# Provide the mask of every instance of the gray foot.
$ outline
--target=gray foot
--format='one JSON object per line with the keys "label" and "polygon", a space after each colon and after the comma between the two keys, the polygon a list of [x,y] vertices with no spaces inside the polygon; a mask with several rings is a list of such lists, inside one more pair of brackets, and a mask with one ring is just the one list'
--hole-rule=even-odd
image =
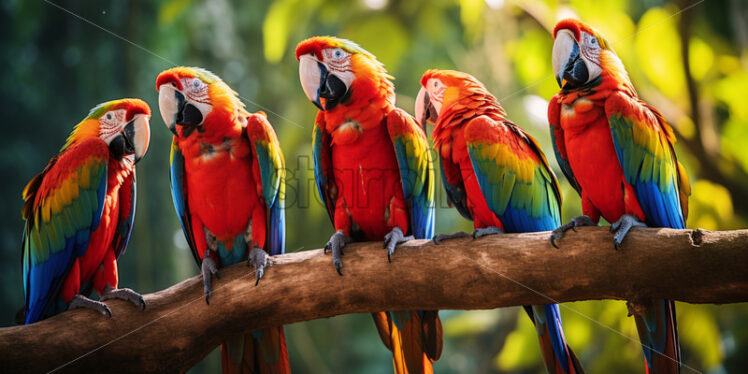
{"label": "gray foot", "polygon": [[339,275],[343,276],[341,270],[342,268],[342,262],[340,257],[344,254],[342,250],[346,245],[352,241],[349,237],[347,237],[342,231],[338,231],[332,235],[330,239],[326,244],[323,251],[325,254],[329,249],[332,253],[333,259],[333,263]]}
{"label": "gray foot", "polygon": [[399,227],[394,227],[391,232],[385,235],[384,242],[384,247],[387,251],[388,262],[391,262],[391,256],[395,251],[396,246],[407,241],[415,239],[413,235],[405,236]]}
{"label": "gray foot", "polygon": [[452,234],[436,234],[432,240],[435,244],[439,244],[445,240],[460,238],[470,237],[471,235],[467,233],[462,231],[459,231]]}
{"label": "gray foot", "polygon": [[265,267],[271,265],[268,254],[263,250],[258,247],[255,247],[250,251],[247,266],[254,266],[256,274],[256,281],[255,285],[257,286],[260,280],[264,274]]}
{"label": "gray foot", "polygon": [[201,267],[201,272],[203,277],[204,291],[205,296],[206,304],[209,304],[209,300],[212,293],[212,276],[216,276],[216,279],[220,279],[218,268],[216,263],[209,255],[207,250],[203,259]]}
{"label": "gray foot", "polygon": [[614,239],[614,245],[616,250],[619,250],[623,241],[627,235],[630,230],[634,227],[647,227],[647,225],[639,220],[634,216],[625,214],[617,221],[611,225],[610,230],[611,233],[615,232]]}
{"label": "gray foot", "polygon": [[490,227],[476,229],[473,231],[472,236],[475,239],[480,238],[484,236],[498,234],[503,234],[504,232],[503,230],[498,228],[499,227],[492,226],[488,226]]}
{"label": "gray foot", "polygon": [[81,308],[90,309],[98,312],[111,318],[112,314],[110,309],[105,303],[98,301],[93,300],[79,294],[75,294],[68,307],[68,311],[69,310]]}
{"label": "gray foot", "polygon": [[559,249],[557,242],[563,237],[566,231],[571,230],[576,232],[576,227],[587,226],[597,226],[597,224],[591,220],[589,216],[583,215],[574,218],[567,223],[553,230],[550,237],[550,241],[553,247]]}
{"label": "gray foot", "polygon": [[141,308],[141,310],[145,310],[146,306],[145,300],[141,295],[134,291],[128,288],[121,288],[115,289],[107,286],[100,298],[102,302],[103,301],[114,299],[118,299],[128,301],[136,306]]}

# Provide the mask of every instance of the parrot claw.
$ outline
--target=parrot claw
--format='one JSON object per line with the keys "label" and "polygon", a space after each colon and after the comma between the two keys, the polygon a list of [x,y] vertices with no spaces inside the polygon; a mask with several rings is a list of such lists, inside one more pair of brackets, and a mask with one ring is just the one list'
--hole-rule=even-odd
{"label": "parrot claw", "polygon": [[80,294],[75,294],[68,307],[68,310],[76,309],[81,308],[90,309],[98,312],[111,318],[112,314],[111,310],[105,303],[98,301],[93,300]]}
{"label": "parrot claw", "polygon": [[127,288],[121,288],[115,289],[111,287],[107,286],[101,296],[101,301],[113,299],[118,299],[128,301],[140,308],[145,311],[146,305],[144,298],[139,294],[131,289]]}
{"label": "parrot claw", "polygon": [[595,226],[597,225],[589,216],[583,215],[571,219],[568,223],[564,224],[553,230],[550,237],[550,241],[553,247],[559,250],[558,242],[564,235],[566,231],[571,230],[576,232],[576,227],[585,226]]}
{"label": "parrot claw", "polygon": [[342,262],[340,258],[343,254],[343,249],[346,245],[352,241],[351,238],[347,237],[342,231],[337,231],[332,235],[330,239],[326,244],[323,251],[324,251],[325,255],[329,249],[332,253],[333,259],[333,263],[338,273],[338,274],[342,276]]}
{"label": "parrot claw", "polygon": [[503,230],[497,227],[493,226],[488,226],[490,227],[475,229],[472,234],[473,239],[477,239],[488,235],[503,234],[504,232]]}
{"label": "parrot claw", "polygon": [[248,260],[248,266],[254,266],[256,274],[256,281],[255,286],[257,286],[260,280],[264,275],[265,267],[273,264],[266,252],[258,247],[254,247],[250,252]]}
{"label": "parrot claw", "polygon": [[471,235],[467,233],[462,231],[460,231],[450,234],[438,234],[434,236],[432,240],[434,244],[438,245],[439,244],[445,240],[460,238],[470,237]]}
{"label": "parrot claw", "polygon": [[410,235],[408,236],[404,236],[403,231],[398,227],[394,227],[389,233],[385,235],[384,242],[384,246],[387,250],[387,254],[388,262],[391,262],[391,256],[395,251],[397,245],[414,239],[414,236]]}
{"label": "parrot claw", "polygon": [[610,228],[610,233],[615,233],[614,238],[614,246],[616,250],[620,250],[622,246],[623,241],[629,232],[633,227],[647,227],[646,224],[640,221],[633,215],[624,214],[620,219],[612,224]]}
{"label": "parrot claw", "polygon": [[201,267],[201,272],[203,276],[204,292],[206,300],[206,304],[209,304],[209,300],[212,293],[212,276],[216,276],[216,279],[220,279],[216,262],[210,257],[206,254],[203,259]]}

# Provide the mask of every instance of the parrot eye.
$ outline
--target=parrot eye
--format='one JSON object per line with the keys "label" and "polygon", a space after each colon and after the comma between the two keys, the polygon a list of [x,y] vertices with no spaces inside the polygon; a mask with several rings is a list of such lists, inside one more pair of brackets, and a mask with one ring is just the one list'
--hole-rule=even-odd
{"label": "parrot eye", "polygon": [[347,53],[345,51],[340,48],[336,48],[332,50],[331,54],[331,58],[334,60],[341,60],[346,57]]}
{"label": "parrot eye", "polygon": [[199,91],[202,85],[201,79],[195,78],[192,83],[192,89],[195,91]]}
{"label": "parrot eye", "polygon": [[111,113],[107,113],[106,115],[106,119],[109,120],[113,119],[112,118],[112,114]]}

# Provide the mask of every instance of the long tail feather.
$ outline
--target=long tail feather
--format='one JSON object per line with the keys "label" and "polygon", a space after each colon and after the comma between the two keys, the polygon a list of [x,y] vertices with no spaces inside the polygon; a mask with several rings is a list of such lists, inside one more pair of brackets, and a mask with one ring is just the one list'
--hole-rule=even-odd
{"label": "long tail feather", "polygon": [[436,311],[415,312],[411,311],[393,311],[372,313],[377,329],[384,344],[393,354],[393,366],[396,374],[418,374],[433,373],[432,363],[440,358],[442,347],[442,326]]}
{"label": "long tail feather", "polygon": [[221,345],[222,369],[223,374],[243,374],[250,373],[273,374],[290,373],[290,368],[283,329],[282,326],[253,332],[227,341]]}
{"label": "long tail feather", "polygon": [[647,308],[641,316],[635,316],[636,325],[643,348],[647,373],[656,374],[673,374],[680,373],[680,350],[679,345],[674,300],[655,300],[651,306]]}
{"label": "long tail feather", "polygon": [[547,304],[543,305],[525,306],[525,310],[533,321],[537,332],[543,359],[548,373],[559,374],[570,374],[574,373],[579,374],[584,373],[582,366],[571,348],[566,343],[562,328],[558,304]]}

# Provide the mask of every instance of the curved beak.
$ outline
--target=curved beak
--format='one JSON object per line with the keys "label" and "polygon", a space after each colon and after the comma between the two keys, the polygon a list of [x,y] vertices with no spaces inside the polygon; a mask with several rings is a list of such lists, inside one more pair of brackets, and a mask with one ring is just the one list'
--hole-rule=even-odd
{"label": "curved beak", "polygon": [[210,105],[203,103],[194,103],[186,98],[184,94],[171,84],[164,84],[159,87],[159,108],[163,121],[172,133],[177,137],[176,125],[187,127],[183,131],[183,136],[187,136],[195,129],[201,125],[205,117],[202,110],[210,111]]}
{"label": "curved beak", "polygon": [[147,114],[136,114],[132,120],[125,125],[121,133],[116,136],[110,143],[110,150],[116,157],[120,158],[127,155],[134,155],[134,159],[136,163],[143,158],[148,148],[150,137],[150,133],[149,120]]}
{"label": "curved beak", "polygon": [[438,111],[425,88],[422,87],[417,96],[415,103],[415,117],[422,128],[425,134],[428,134],[426,127],[427,127],[427,123],[435,124],[438,118]]}
{"label": "curved beak", "polygon": [[570,30],[559,30],[553,48],[552,62],[557,82],[562,89],[572,89],[580,86],[586,83],[589,78],[589,73],[584,60],[581,56],[579,46]]}
{"label": "curved beak", "polygon": [[335,74],[330,72],[326,64],[318,61],[312,54],[300,56],[299,74],[302,87],[308,99],[313,103],[321,110],[331,110],[338,104],[347,100],[350,95],[349,84]]}

